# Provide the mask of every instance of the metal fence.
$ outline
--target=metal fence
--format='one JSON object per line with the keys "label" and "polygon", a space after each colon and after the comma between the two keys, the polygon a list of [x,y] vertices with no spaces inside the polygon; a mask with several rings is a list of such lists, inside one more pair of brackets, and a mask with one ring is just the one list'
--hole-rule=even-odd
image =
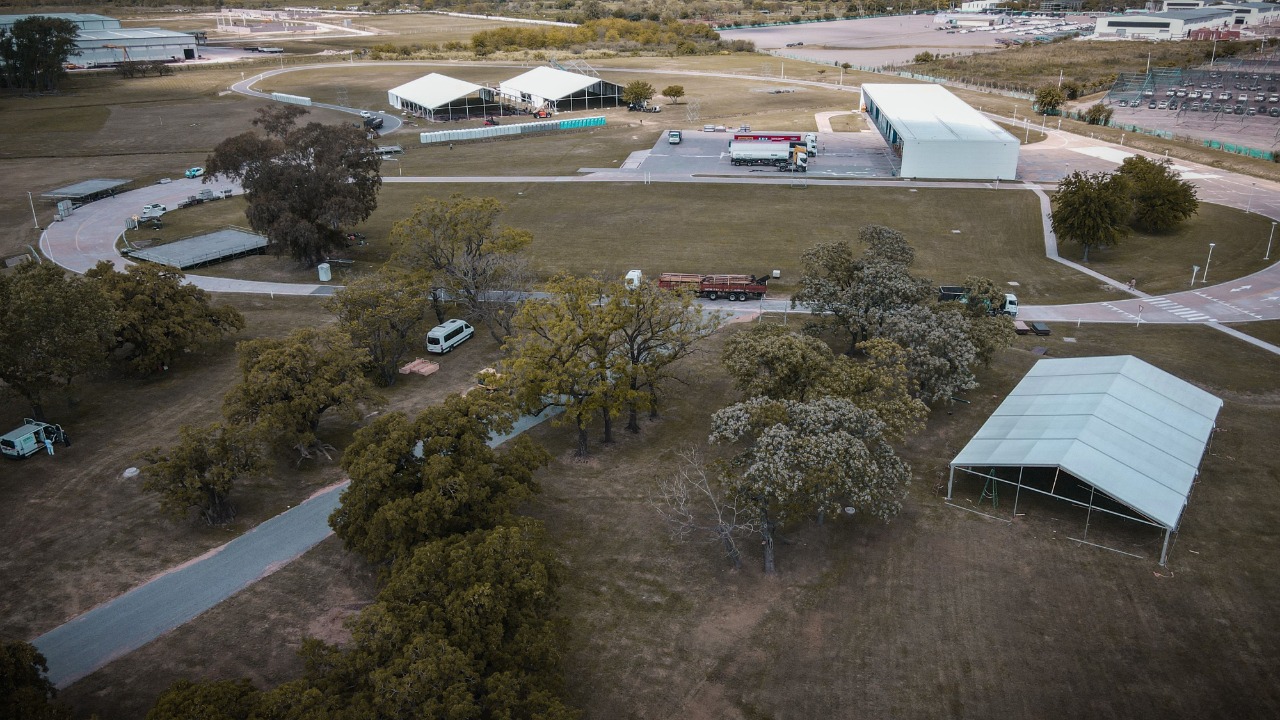
{"label": "metal fence", "polygon": [[420,143],[427,144],[472,140],[573,129],[604,126],[607,120],[603,115],[591,117],[523,123],[457,130],[451,130],[420,133]]}

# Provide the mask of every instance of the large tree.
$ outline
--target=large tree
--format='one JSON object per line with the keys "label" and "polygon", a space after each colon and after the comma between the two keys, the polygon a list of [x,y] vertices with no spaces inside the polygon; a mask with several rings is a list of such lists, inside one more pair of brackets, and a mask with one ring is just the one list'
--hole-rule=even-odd
{"label": "large tree", "polygon": [[0,339],[0,378],[10,391],[29,401],[35,418],[44,418],[44,402],[52,389],[70,389],[77,378],[106,367],[113,340],[114,316],[109,301],[96,284],[82,277],[68,274],[54,263],[22,263],[12,274],[0,274]]}
{"label": "large tree", "polygon": [[256,440],[242,427],[214,424],[206,427],[181,426],[179,430],[179,441],[169,449],[153,448],[143,453],[142,458],[148,463],[141,468],[144,490],[159,494],[162,511],[176,517],[185,517],[194,507],[208,525],[226,524],[236,517],[236,509],[230,498],[235,481],[244,476],[263,471],[264,467]]}
{"label": "large tree", "polygon": [[118,272],[109,261],[101,261],[85,275],[94,281],[114,308],[116,346],[127,349],[127,357],[137,372],[147,374],[167,368],[182,354],[217,341],[227,334],[244,329],[244,317],[233,306],[212,306],[207,292],[184,282],[185,274],[170,267],[147,263],[130,265],[124,272]]}
{"label": "large tree", "polygon": [[420,352],[429,324],[428,309],[432,293],[430,284],[417,275],[385,267],[375,273],[359,277],[340,290],[326,305],[338,317],[338,327],[350,337],[354,346],[367,349],[377,382],[386,387],[395,383],[401,362],[417,348]]}
{"label": "large tree", "polygon": [[70,57],[76,53],[78,27],[69,19],[35,15],[22,18],[13,23],[11,29],[0,28],[0,74],[4,87],[44,92],[56,90],[59,82],[67,76],[66,65]]}
{"label": "large tree", "polygon": [[326,258],[329,253],[345,246],[348,230],[369,217],[377,206],[377,194],[382,182],[380,175],[381,160],[363,129],[349,124],[325,125],[313,122],[299,128],[294,121],[301,113],[270,108],[262,110],[256,124],[266,129],[266,136],[248,132],[220,142],[206,161],[206,183],[219,174],[240,181],[247,199],[246,215],[253,230],[263,233],[276,253],[287,254],[300,261],[315,264]]}
{"label": "large tree", "polygon": [[409,556],[415,547],[429,541],[511,522],[516,505],[530,497],[538,488],[532,473],[551,460],[548,454],[523,435],[498,450],[490,446],[490,437],[510,430],[513,415],[509,405],[499,401],[500,396],[476,391],[465,396],[451,395],[444,404],[429,407],[412,420],[401,413],[386,414],[356,433],[341,462],[352,481],[329,522],[348,549],[379,565]]}
{"label": "large tree", "polygon": [[496,340],[500,341],[511,331],[511,320],[519,302],[530,290],[531,276],[525,251],[533,240],[530,232],[497,224],[504,205],[493,197],[470,197],[454,194],[447,200],[427,198],[417,204],[409,217],[396,223],[390,236],[396,249],[392,262],[428,278],[441,292],[433,296],[437,321],[444,322],[446,299],[460,305],[468,318],[486,324]]}
{"label": "large tree", "polygon": [[685,88],[681,85],[671,85],[665,88],[664,88],[661,94],[669,99],[672,104],[677,104],[680,99],[685,96]]}
{"label": "large tree", "polygon": [[1132,155],[1124,160],[1116,172],[1128,180],[1132,205],[1132,224],[1141,229],[1154,232],[1166,232],[1198,212],[1198,199],[1196,187],[1192,182],[1183,179],[1168,160],[1152,160],[1139,155]]}
{"label": "large tree", "polygon": [[70,720],[71,711],[56,699],[57,690],[47,677],[48,668],[45,657],[33,646],[26,642],[0,642],[0,717],[18,720]]}
{"label": "large tree", "polygon": [[536,412],[548,406],[562,406],[566,412],[554,422],[574,424],[578,432],[577,457],[585,457],[588,451],[588,430],[596,414],[600,413],[605,419],[605,442],[610,441],[611,420],[630,404],[635,394],[628,381],[628,358],[614,351],[614,334],[619,328],[617,316],[600,303],[607,293],[608,284],[595,279],[561,275],[544,285],[545,296],[531,299],[522,304],[514,319],[514,331],[504,346],[506,357],[499,366],[498,382],[512,393],[525,412]]}
{"label": "large tree", "polygon": [[629,82],[623,89],[622,96],[623,101],[631,104],[642,105],[656,95],[656,90],[650,83],[640,80]]}
{"label": "large tree", "polygon": [[950,399],[956,393],[976,386],[973,368],[979,362],[978,349],[971,337],[969,320],[960,313],[942,311],[936,312],[928,306],[913,306],[886,314],[882,328],[883,335],[905,350],[903,361],[920,399],[929,404]]}
{"label": "large tree", "polygon": [[329,447],[318,438],[320,421],[327,411],[334,410],[351,421],[359,420],[365,407],[380,400],[364,374],[368,361],[368,351],[354,346],[349,336],[333,329],[303,328],[282,339],[266,338],[242,342],[237,347],[241,380],[224,397],[224,414],[232,422],[252,425],[261,437],[279,447],[296,449],[302,459],[311,457],[313,449],[328,456]]}
{"label": "large tree", "polygon": [[739,452],[726,466],[726,480],[738,500],[753,507],[763,539],[765,573],[775,572],[774,548],[777,525],[811,516],[835,516],[847,507],[886,521],[896,515],[911,474],[909,466],[896,456],[884,436],[884,426],[875,413],[860,409],[847,399],[826,397],[805,403],[755,398],[724,408],[713,415],[710,442],[738,446]]}
{"label": "large tree", "polygon": [[1048,85],[1035,89],[1034,98],[1036,111],[1043,115],[1058,115],[1061,107],[1066,100],[1066,93],[1055,85]]}
{"label": "large tree", "polygon": [[263,695],[248,679],[198,682],[178,680],[163,692],[147,715],[145,720],[248,720],[267,716],[256,713]]}
{"label": "large tree", "polygon": [[1074,171],[1060,182],[1053,200],[1053,208],[1050,216],[1052,229],[1059,239],[1080,244],[1084,247],[1083,260],[1087,262],[1091,248],[1105,248],[1117,244],[1128,232],[1126,225],[1132,210],[1127,179],[1116,174]]}

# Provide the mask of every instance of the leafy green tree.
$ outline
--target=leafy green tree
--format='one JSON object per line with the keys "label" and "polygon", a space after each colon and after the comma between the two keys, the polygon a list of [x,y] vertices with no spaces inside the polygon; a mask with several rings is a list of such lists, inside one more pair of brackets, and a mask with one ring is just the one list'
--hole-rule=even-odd
{"label": "leafy green tree", "polygon": [[71,390],[76,379],[106,367],[113,338],[114,319],[110,302],[95,284],[80,276],[70,275],[53,263],[21,263],[13,273],[0,274],[0,341],[0,379],[9,390],[30,403],[34,417],[44,418],[44,401],[53,389]]}
{"label": "leafy green tree", "polygon": [[713,415],[710,442],[735,445],[740,451],[726,466],[726,481],[739,501],[755,509],[764,549],[764,572],[775,572],[774,548],[777,525],[812,515],[838,515],[846,506],[886,521],[900,510],[900,500],[911,477],[910,467],[896,455],[884,437],[884,423],[872,412],[860,409],[847,399],[826,397],[805,403],[755,398],[722,409]]}
{"label": "leafy green tree", "polygon": [[1061,84],[1061,88],[1067,100],[1078,100],[1082,93],[1082,88],[1079,82],[1071,80],[1066,80]]}
{"label": "leafy green tree", "polygon": [[[538,412],[548,406],[562,406],[566,412],[552,422],[573,424],[578,432],[577,457],[586,457],[588,450],[588,430],[597,412],[608,421],[617,416],[632,400],[626,356],[612,351],[614,334],[619,328],[616,315],[601,307],[601,299],[607,295],[607,284],[599,280],[561,275],[544,285],[545,296],[528,300],[518,310],[513,323],[514,331],[504,346],[506,357],[498,367],[501,387],[511,392],[524,412]],[[605,422],[605,442],[611,441],[610,424]]]}
{"label": "leafy green tree", "polygon": [[672,104],[678,104],[679,100],[685,96],[685,88],[681,85],[670,85],[663,90],[661,94],[669,99]]}
{"label": "leafy green tree", "polygon": [[143,489],[160,495],[161,510],[172,516],[182,518],[194,507],[208,525],[226,524],[236,517],[236,509],[230,498],[235,481],[245,476],[263,472],[265,468],[257,443],[244,428],[214,424],[204,427],[180,426],[178,443],[169,449],[153,448],[144,452],[141,457],[149,464],[142,467]]}
{"label": "leafy green tree", "polygon": [[77,50],[78,26],[68,19],[36,15],[22,18],[13,23],[10,29],[0,29],[0,78],[6,88],[43,92],[56,90],[59,82],[67,77],[66,65],[69,59]]}
{"label": "leafy green tree", "polygon": [[970,325],[968,319],[958,312],[935,312],[927,306],[913,306],[887,313],[881,326],[882,337],[889,339],[905,350],[903,361],[920,399],[929,404],[948,399],[958,392],[977,386],[972,368],[978,363],[978,349],[970,336]]}
{"label": "leafy green tree", "polygon": [[532,234],[527,231],[498,225],[498,217],[505,208],[497,199],[490,197],[470,197],[454,194],[447,200],[426,198],[415,206],[413,213],[393,226],[391,238],[396,250],[392,262],[428,278],[444,292],[432,296],[438,322],[445,322],[445,297],[462,306],[467,317],[486,324],[496,340],[501,341],[511,330],[511,319],[519,302],[530,288],[531,274],[525,252],[532,241]]}
{"label": "leafy green tree", "polygon": [[259,717],[256,713],[262,694],[248,679],[200,682],[178,680],[162,693],[146,716],[146,720],[248,720]]}
{"label": "leafy green tree", "polygon": [[645,103],[657,94],[655,88],[649,83],[641,80],[637,80],[629,83],[623,88],[622,99],[629,104],[635,104],[640,105]]}
{"label": "leafy green tree", "polygon": [[1043,115],[1054,115],[1059,114],[1059,110],[1066,100],[1066,96],[1063,90],[1054,85],[1046,85],[1035,90],[1034,97],[1034,103],[1038,112]]}
{"label": "leafy green tree", "polygon": [[394,720],[424,718],[542,718],[546,720],[574,720],[578,715],[559,699],[561,627],[554,618],[559,569],[543,542],[541,528],[530,520],[517,525],[478,531],[425,544],[397,562],[376,601],[351,622],[352,640],[345,649],[311,642],[304,650],[310,672],[323,693],[343,698],[344,717],[374,717]]}
{"label": "leafy green tree", "polygon": [[366,349],[378,383],[386,387],[394,384],[398,376],[398,369],[407,356],[421,347],[430,324],[427,313],[433,289],[420,276],[383,267],[379,272],[357,278],[336,294],[327,304],[328,309],[336,314],[339,328],[349,336],[355,346]]}
{"label": "leafy green tree", "polygon": [[877,329],[886,313],[923,302],[932,294],[929,280],[914,277],[908,269],[914,253],[898,231],[880,226],[866,226],[859,231],[866,248],[861,257],[855,256],[851,245],[846,241],[815,245],[802,254],[803,269],[799,289],[793,297],[793,304],[806,304],[816,316],[824,317],[848,338],[847,353],[852,353],[858,343],[881,334]]}
{"label": "leafy green tree", "polygon": [[116,347],[128,348],[127,357],[136,371],[145,374],[168,368],[182,353],[214,343],[227,334],[244,329],[244,317],[233,306],[212,306],[207,292],[184,282],[185,273],[168,267],[148,263],[134,264],[119,273],[109,261],[102,261],[86,273],[86,277],[94,281],[114,308]]}
{"label": "leafy green tree", "polygon": [[925,51],[916,54],[913,58],[912,62],[916,64],[921,64],[933,62],[936,58],[935,54]]}
{"label": "leafy green tree", "polygon": [[349,336],[331,329],[303,328],[282,339],[266,338],[242,342],[237,345],[241,382],[230,390],[224,398],[224,414],[232,423],[251,424],[255,431],[275,445],[298,450],[301,460],[312,457],[312,450],[329,456],[330,447],[322,443],[317,435],[321,417],[331,409],[353,422],[360,419],[364,407],[381,401],[364,375],[369,359],[367,350],[354,347]]}
{"label": "leafy green tree", "polygon": [[1099,102],[1092,105],[1085,111],[1084,118],[1087,123],[1091,125],[1106,125],[1112,119],[1114,111],[1111,107],[1105,105]]}
{"label": "leafy green tree", "polygon": [[57,690],[46,676],[48,671],[46,659],[34,646],[26,642],[0,642],[0,717],[18,720],[71,720],[71,711],[56,699]]}
{"label": "leafy green tree", "polygon": [[1126,224],[1132,209],[1129,197],[1129,183],[1125,177],[1115,174],[1075,171],[1060,181],[1051,212],[1051,228],[1060,240],[1081,244],[1084,249],[1083,261],[1087,263],[1090,249],[1111,247],[1119,242],[1128,232]]}
{"label": "leafy green tree", "polygon": [[706,313],[694,300],[692,294],[667,291],[650,282],[643,282],[636,288],[627,288],[621,283],[613,283],[605,289],[609,299],[606,310],[614,319],[615,328],[611,341],[610,355],[620,355],[624,358],[629,389],[627,407],[629,432],[639,432],[638,412],[647,406],[651,418],[657,418],[662,387],[674,378],[673,369],[675,363],[692,353],[700,340],[708,336],[718,328],[723,318],[717,313]]}
{"label": "leafy green tree", "polygon": [[1196,213],[1199,202],[1195,185],[1181,177],[1169,160],[1151,160],[1139,155],[1133,155],[1123,161],[1117,172],[1128,181],[1132,203],[1132,224],[1144,230],[1155,232],[1167,232]]}
{"label": "leafy green tree", "polygon": [[256,123],[267,129],[266,137],[249,132],[221,141],[206,161],[206,183],[219,174],[241,181],[247,201],[246,216],[252,228],[265,235],[274,251],[311,264],[320,263],[330,252],[345,246],[347,231],[369,217],[377,206],[377,194],[382,182],[380,174],[381,160],[363,129],[349,124],[333,125],[310,123],[300,128],[293,124],[299,114],[265,110]]}
{"label": "leafy green tree", "polygon": [[551,460],[548,454],[523,435],[506,444],[500,452],[489,445],[489,437],[509,431],[514,412],[499,396],[479,391],[464,396],[452,395],[441,405],[429,407],[412,420],[400,413],[386,414],[356,433],[341,462],[352,481],[329,522],[346,547],[378,565],[411,555],[415,547],[428,541],[512,522],[514,508],[538,490],[532,474]]}

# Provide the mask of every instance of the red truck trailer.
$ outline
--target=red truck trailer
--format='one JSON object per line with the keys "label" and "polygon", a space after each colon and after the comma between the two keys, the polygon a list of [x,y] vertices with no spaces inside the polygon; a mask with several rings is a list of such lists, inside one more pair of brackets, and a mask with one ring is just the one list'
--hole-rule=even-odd
{"label": "red truck trailer", "polygon": [[681,273],[662,273],[657,280],[660,288],[670,290],[689,290],[699,297],[711,300],[723,298],[733,301],[756,300],[761,299],[767,291],[767,276],[757,278],[750,275],[708,275]]}

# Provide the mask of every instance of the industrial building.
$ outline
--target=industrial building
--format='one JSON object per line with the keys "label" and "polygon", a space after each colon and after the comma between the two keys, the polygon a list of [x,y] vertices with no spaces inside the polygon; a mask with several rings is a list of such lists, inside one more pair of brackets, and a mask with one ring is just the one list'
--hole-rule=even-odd
{"label": "industrial building", "polygon": [[1166,563],[1172,533],[1176,533],[1211,438],[1222,400],[1133,356],[1040,359],[951,463],[946,498],[951,500],[958,480],[977,480],[983,489],[978,504],[990,499],[995,507],[999,492],[1012,499],[1012,516],[1017,517],[1019,504],[1044,496],[1082,508],[1085,538],[1092,522],[1113,517],[1156,528],[1164,535],[1159,562]]}
{"label": "industrial building", "polygon": [[1143,39],[1166,40],[1183,39],[1193,30],[1219,28],[1235,23],[1235,12],[1227,6],[1217,6],[1212,8],[1180,10],[1151,14],[1138,14],[1097,18],[1095,25],[1095,35]]}
{"label": "industrial building", "polygon": [[901,160],[899,176],[910,178],[991,180],[996,179],[1013,179],[1016,175],[1020,144],[1017,139],[938,84],[863,84],[862,89],[862,107],[868,118]]}
{"label": "industrial building", "polygon": [[82,30],[77,39],[77,53],[70,58],[73,63],[86,67],[112,65],[125,61],[170,61],[193,60],[198,56],[196,37],[192,34],[157,28],[128,28],[130,29]]}
{"label": "industrial building", "polygon": [[1233,24],[1239,26],[1252,26],[1273,21],[1280,16],[1280,5],[1272,3],[1254,2],[1244,2],[1240,3],[1231,3],[1219,6],[1223,9],[1230,9],[1234,14]]}
{"label": "industrial building", "polygon": [[578,74],[551,67],[538,67],[500,84],[499,91],[505,101],[521,109],[533,111],[541,110],[566,111],[616,107],[622,104],[622,87],[594,76]]}
{"label": "industrial building", "polygon": [[388,102],[392,107],[415,116],[435,120],[446,120],[502,113],[502,107],[493,89],[436,73],[432,73],[394,88],[388,91]]}
{"label": "industrial building", "polygon": [[117,29],[121,27],[119,20],[105,16],[94,14],[72,13],[26,13],[28,14],[0,15],[0,30],[11,30],[14,23],[28,17],[37,16],[68,20],[75,24],[81,31]]}

